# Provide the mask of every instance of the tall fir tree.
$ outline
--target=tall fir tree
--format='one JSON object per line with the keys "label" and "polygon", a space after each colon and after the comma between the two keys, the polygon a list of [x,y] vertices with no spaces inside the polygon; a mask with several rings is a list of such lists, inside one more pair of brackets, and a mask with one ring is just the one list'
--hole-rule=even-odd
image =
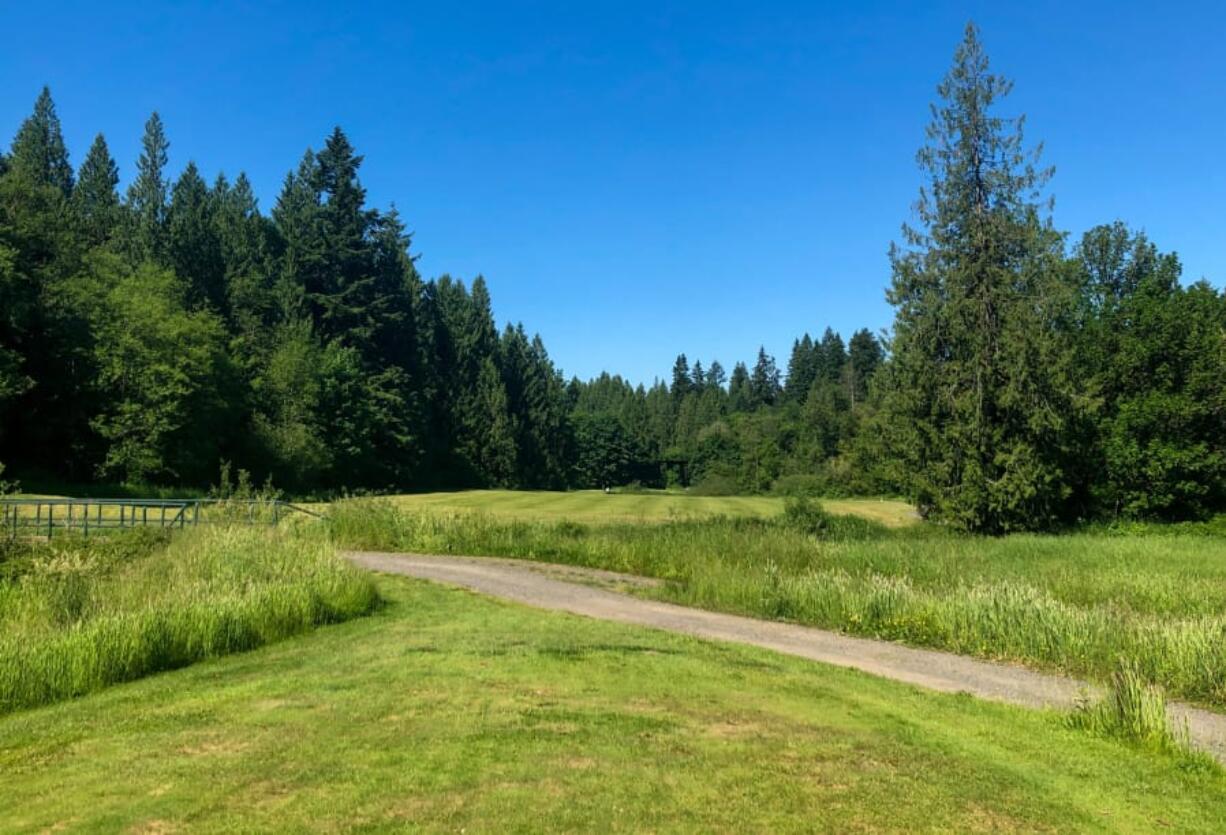
{"label": "tall fir tree", "polygon": [[95,138],[79,170],[73,194],[73,203],[81,223],[88,243],[94,246],[100,245],[112,239],[116,233],[121,217],[118,191],[119,175],[118,167],[111,156],[104,137],[100,132]]}
{"label": "tall fir tree", "polygon": [[752,406],[756,408],[762,406],[773,406],[778,400],[781,392],[780,375],[774,357],[766,353],[764,347],[760,347],[757,358],[749,382],[749,390]]}
{"label": "tall fir tree", "polygon": [[70,196],[74,183],[73,171],[69,161],[67,149],[63,139],[61,126],[49,88],[44,87],[35,103],[33,112],[21,125],[13,141],[8,164],[13,173],[35,184],[55,187],[64,197]]}
{"label": "tall fir tree", "polygon": [[938,89],[940,98],[918,162],[930,180],[916,206],[920,228],[905,227],[906,248],[891,248],[893,275],[888,297],[896,309],[893,343],[892,389],[885,405],[890,424],[891,453],[901,462],[908,491],[924,510],[956,526],[973,531],[996,532],[1048,526],[1068,509],[1072,488],[1067,479],[1070,419],[1079,409],[1069,365],[1069,347],[1063,335],[1072,295],[1061,260],[1062,240],[1042,217],[1038,196],[1050,175],[1023,144],[1022,123],[994,113],[1012,84],[992,72],[974,25],[968,25],[949,73]]}
{"label": "tall fir tree", "polygon": [[172,188],[170,201],[166,214],[166,255],[168,264],[187,287],[186,302],[190,309],[208,308],[224,316],[227,311],[225,269],[218,232],[214,220],[216,207],[210,190],[194,163],[190,161]]}
{"label": "tall fir tree", "polygon": [[136,176],[127,191],[127,205],[130,213],[129,254],[134,260],[161,260],[165,253],[165,225],[169,187],[166,172],[169,143],[159,114],[155,110],[147,120],[142,139],[142,151],[138,159]]}

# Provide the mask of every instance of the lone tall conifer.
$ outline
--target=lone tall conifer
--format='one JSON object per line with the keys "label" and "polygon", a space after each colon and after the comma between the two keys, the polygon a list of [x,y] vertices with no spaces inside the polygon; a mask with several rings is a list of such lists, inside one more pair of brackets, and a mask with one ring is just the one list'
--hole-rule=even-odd
{"label": "lone tall conifer", "polygon": [[1023,142],[1022,120],[996,116],[998,102],[1010,92],[1012,82],[992,73],[974,25],[968,25],[950,71],[938,89],[940,98],[917,161],[930,180],[917,201],[918,228],[904,227],[906,246],[891,248],[893,275],[888,297],[896,309],[891,388],[885,404],[890,421],[890,442],[915,500],[936,516],[967,530],[994,532],[1047,526],[1067,509],[1071,490],[1064,467],[1069,419],[1076,411],[1068,374],[1064,321],[1072,297],[1061,259],[1061,239],[1044,218],[1039,195],[1052,173],[1037,167],[1038,151],[1028,151]]}

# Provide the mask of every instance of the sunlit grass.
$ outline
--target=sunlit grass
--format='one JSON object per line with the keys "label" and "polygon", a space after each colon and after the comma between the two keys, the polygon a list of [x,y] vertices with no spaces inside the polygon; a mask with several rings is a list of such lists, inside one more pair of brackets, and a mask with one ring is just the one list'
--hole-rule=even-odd
{"label": "sunlit grass", "polygon": [[[399,495],[390,498],[399,506],[407,510],[477,511],[499,517],[545,521],[568,520],[582,522],[623,521],[663,521],[730,516],[768,518],[782,513],[785,499],[775,496],[701,496],[671,491],[609,492],[594,490],[563,492],[495,490],[470,490],[465,491]],[[913,508],[904,502],[890,499],[828,499],[821,502],[832,512],[860,516],[894,528],[909,525],[917,521]]]}
{"label": "sunlit grass", "polygon": [[1069,728],[1062,716],[940,694],[769,652],[509,605],[432,584],[380,577],[378,587],[388,603],[375,614],[240,655],[211,661],[47,708],[0,717],[0,820],[11,830],[160,831],[349,831],[853,832],[1150,831],[1219,832],[1226,817],[1226,786],[1218,772],[1188,768],[1177,758]]}
{"label": "sunlit grass", "polygon": [[817,535],[790,527],[786,520],[718,518],[657,524],[548,522],[466,512],[408,511],[387,499],[335,503],[330,525],[337,542],[345,547],[514,557],[584,565],[670,580],[651,593],[679,603],[755,616],[782,619],[994,659],[1008,659],[1106,681],[1122,658],[1173,696],[1226,707],[1226,549],[1221,538],[1206,535],[1123,537],[1094,533],[1053,536],[1024,535],[995,539],[954,536],[920,526],[895,531],[843,516]]}

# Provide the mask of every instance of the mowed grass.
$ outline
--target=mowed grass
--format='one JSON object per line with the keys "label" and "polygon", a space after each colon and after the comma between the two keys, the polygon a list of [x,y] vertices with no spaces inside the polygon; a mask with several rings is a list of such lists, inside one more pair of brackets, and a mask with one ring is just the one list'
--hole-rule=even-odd
{"label": "mowed grass", "polygon": [[1226,781],[1217,770],[1181,768],[1180,761],[1069,729],[1064,717],[918,690],[888,681],[762,651],[524,608],[401,578],[378,579],[385,606],[372,615],[247,653],[206,662],[69,702],[0,718],[0,820],[8,830],[168,831],[198,830],[653,831],[987,831],[1220,832],[1226,824]]}
{"label": "mowed grass", "polygon": [[956,536],[919,525],[892,531],[856,518],[838,517],[818,532],[791,527],[788,519],[711,519],[653,524],[549,522],[475,513],[410,512],[385,499],[334,503],[330,524],[337,544],[353,548],[501,556],[575,564],[660,578],[669,581],[658,589],[637,592],[692,606],[801,623],[987,658],[1015,661],[1106,682],[1123,661],[1172,696],[1226,709],[1226,540],[1216,535],[1118,536],[1101,532],[1051,536],[1022,535],[999,538]]}
{"label": "mowed grass", "polygon": [[[499,517],[543,521],[566,520],[584,522],[622,521],[663,521],[708,518],[719,516],[768,518],[779,515],[784,509],[784,499],[776,496],[702,496],[669,491],[619,492],[607,493],[597,490],[563,492],[495,490],[471,490],[466,491],[402,495],[391,497],[398,507],[412,511],[475,511]],[[822,499],[823,506],[832,513],[858,516],[892,527],[902,527],[918,521],[913,508],[905,502],[888,499]]]}

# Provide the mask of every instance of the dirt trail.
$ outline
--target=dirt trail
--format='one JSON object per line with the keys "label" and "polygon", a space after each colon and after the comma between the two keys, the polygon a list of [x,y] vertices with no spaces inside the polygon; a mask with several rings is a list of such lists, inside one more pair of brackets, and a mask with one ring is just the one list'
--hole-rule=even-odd
{"label": "dirt trail", "polygon": [[[370,570],[404,575],[463,587],[483,594],[531,606],[681,633],[701,638],[748,644],[829,664],[852,668],[940,692],[965,692],[982,698],[1034,708],[1070,708],[1080,693],[1096,689],[1079,680],[938,651],[918,649],[879,640],[857,638],[814,628],[724,614],[629,596],[610,589],[657,584],[656,580],[591,569],[505,559],[362,552],[348,552],[345,556],[354,563]],[[1176,721],[1187,722],[1193,743],[1226,763],[1226,715],[1176,703],[1171,706]]]}

